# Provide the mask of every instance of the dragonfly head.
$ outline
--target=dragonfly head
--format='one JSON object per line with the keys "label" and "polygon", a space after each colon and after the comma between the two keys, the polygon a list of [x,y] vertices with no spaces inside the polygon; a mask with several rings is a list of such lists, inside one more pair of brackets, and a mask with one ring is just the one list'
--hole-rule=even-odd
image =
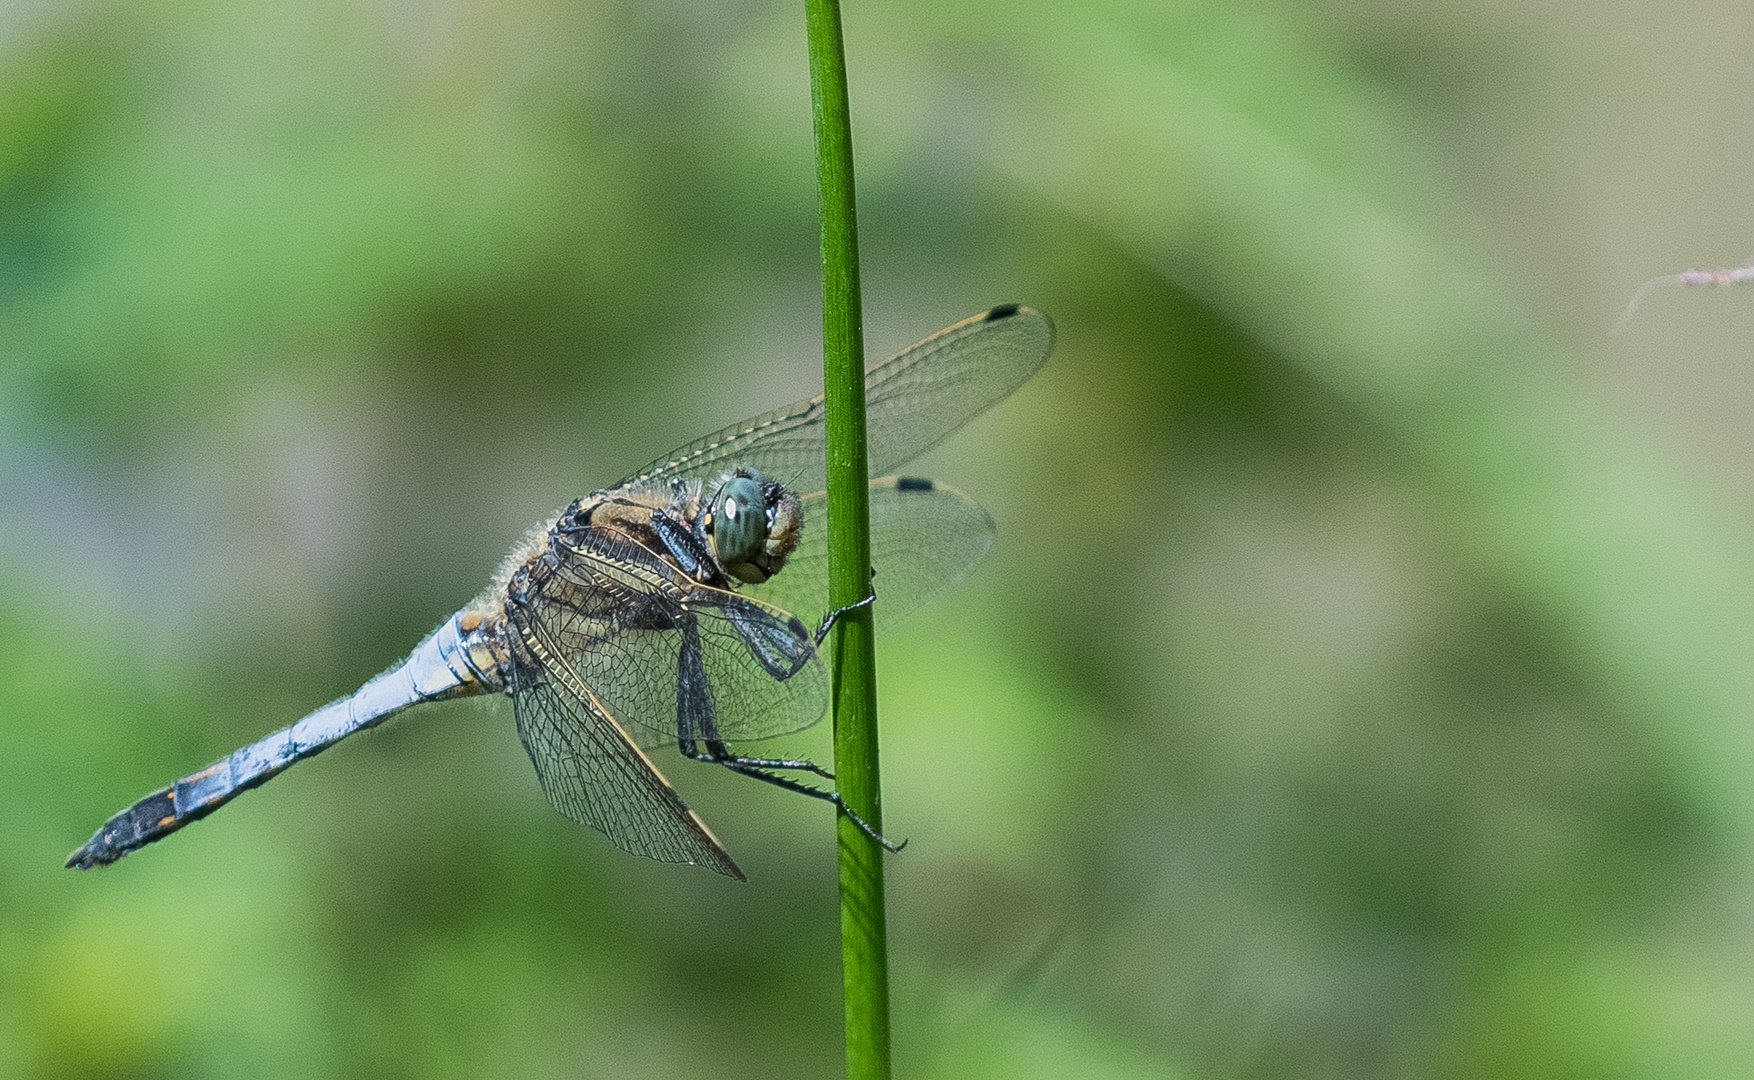
{"label": "dragonfly head", "polygon": [[745,584],[760,584],[779,571],[799,541],[802,519],[799,497],[778,482],[764,478],[753,469],[740,469],[728,475],[713,494],[705,515],[704,530],[721,569],[729,576]]}

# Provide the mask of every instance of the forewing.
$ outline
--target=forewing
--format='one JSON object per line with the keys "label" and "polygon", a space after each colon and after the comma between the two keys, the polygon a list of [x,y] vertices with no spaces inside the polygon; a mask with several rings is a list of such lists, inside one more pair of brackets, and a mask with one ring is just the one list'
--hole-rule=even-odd
{"label": "forewing", "polygon": [[[882,631],[894,626],[937,593],[961,580],[983,559],[994,541],[994,525],[984,510],[959,492],[926,479],[890,477],[871,481],[869,492],[876,625]],[[820,492],[802,499],[805,527],[800,544],[780,572],[763,585],[746,587],[751,595],[797,614],[808,626],[816,626],[828,609],[825,499]]]}
{"label": "forewing", "polygon": [[[719,738],[731,742],[763,739],[800,730],[817,722],[827,709],[828,679],[807,627],[791,614],[735,593],[696,585],[683,608],[698,630],[703,674]],[[588,639],[569,659],[611,712],[638,728],[634,735],[645,745],[674,744],[678,736],[679,680],[683,634],[678,630],[641,630],[633,628]]]}
{"label": "forewing", "polygon": [[556,651],[556,642],[538,614],[527,614],[520,628],[520,640],[513,666],[513,702],[519,736],[531,759],[546,797],[563,815],[600,830],[621,849],[661,861],[698,864],[743,881],[744,875],[705,824],[682,801],[676,791],[593,694],[584,679]]}
{"label": "forewing", "polygon": [[[1050,320],[1035,309],[1013,305],[993,309],[937,333],[866,373],[868,476],[884,476],[932,447],[983,411],[1010,395],[1044,365],[1055,338]],[[815,491],[820,484],[800,486],[800,490]]]}
{"label": "forewing", "polygon": [[598,528],[569,541],[552,573],[531,598],[554,641],[554,648],[607,710],[642,746],[675,745],[679,734],[679,678],[682,674],[683,622],[693,623],[701,645],[700,666],[718,735],[728,742],[761,739],[800,730],[816,722],[826,710],[829,683],[808,628],[787,612],[740,594],[699,584],[675,572],[652,551],[620,531]]}
{"label": "forewing", "polygon": [[829,676],[816,651],[811,629],[789,612],[744,595],[700,587],[692,596],[691,609],[697,612],[704,668],[720,736],[727,742],[744,742],[791,733],[813,725],[826,713],[829,696]]}
{"label": "forewing", "polygon": [[[888,473],[939,442],[962,425],[1015,390],[1042,366],[1053,344],[1053,330],[1048,318],[1033,309],[1014,305],[996,308],[938,332],[866,372],[867,444],[870,474]],[[677,449],[622,482],[626,485],[680,477],[707,477],[732,466],[753,468],[800,491],[816,491],[824,487],[823,401],[820,396],[735,424]]]}

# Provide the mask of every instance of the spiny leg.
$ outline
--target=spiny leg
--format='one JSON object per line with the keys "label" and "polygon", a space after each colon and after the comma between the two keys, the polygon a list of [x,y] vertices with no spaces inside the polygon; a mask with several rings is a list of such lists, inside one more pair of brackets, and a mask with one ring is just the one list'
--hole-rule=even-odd
{"label": "spiny leg", "polygon": [[749,757],[732,753],[724,742],[714,739],[705,739],[707,750],[698,750],[694,739],[682,737],[679,741],[679,750],[686,757],[706,763],[732,765],[756,769],[808,771],[826,779],[833,780],[835,774],[806,759],[786,759]]}
{"label": "spiny leg", "polygon": [[759,769],[741,765],[730,759],[719,760],[706,757],[701,760],[714,761],[739,774],[758,779],[778,787],[831,803],[843,812],[865,833],[891,853],[897,853],[905,848],[907,841],[893,842],[888,839],[848,805],[837,790],[827,791],[804,784],[792,779]]}
{"label": "spiny leg", "polygon": [[809,772],[829,780],[836,779],[833,773],[806,759],[781,759],[749,757],[727,753],[721,756],[703,753],[698,755],[691,755],[697,760],[743,768],[775,770],[789,770]]}
{"label": "spiny leg", "polygon": [[877,598],[874,589],[866,597],[854,603],[835,608],[825,615],[814,635],[815,645],[820,646],[836,622],[844,616],[862,608],[871,606]]}
{"label": "spiny leg", "polygon": [[832,774],[807,761],[749,758],[732,755],[724,744],[716,741],[708,741],[706,750],[699,750],[693,740],[684,739],[678,744],[682,754],[696,761],[720,765],[736,773],[754,778],[786,790],[831,803],[840,809],[864,832],[891,853],[899,853],[908,841],[891,842],[848,805],[837,790],[823,790],[767,770],[778,768],[799,768],[832,779]]}

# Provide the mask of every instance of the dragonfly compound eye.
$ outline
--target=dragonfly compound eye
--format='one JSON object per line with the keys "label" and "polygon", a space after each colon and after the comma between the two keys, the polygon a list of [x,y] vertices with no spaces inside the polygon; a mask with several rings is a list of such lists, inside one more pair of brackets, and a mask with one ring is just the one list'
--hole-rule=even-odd
{"label": "dragonfly compound eye", "polygon": [[769,528],[759,480],[745,476],[734,476],[720,490],[715,509],[712,539],[718,561],[726,571],[738,577],[745,577],[739,571],[761,552]]}

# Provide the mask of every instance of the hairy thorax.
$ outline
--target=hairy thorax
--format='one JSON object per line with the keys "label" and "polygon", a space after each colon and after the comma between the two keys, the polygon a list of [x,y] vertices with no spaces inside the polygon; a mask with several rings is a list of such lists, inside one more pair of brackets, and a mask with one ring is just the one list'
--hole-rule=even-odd
{"label": "hairy thorax", "polygon": [[[798,497],[786,487],[747,469],[730,470],[711,482],[687,478],[660,485],[632,485],[600,490],[580,499],[526,533],[502,561],[489,586],[465,608],[460,625],[477,665],[503,672],[511,656],[506,637],[510,607],[523,602],[532,589],[541,589],[545,602],[559,604],[584,617],[620,618],[639,607],[629,601],[640,595],[677,594],[698,586],[733,591],[743,584],[761,583],[780,571],[800,540],[804,523]],[[587,578],[568,571],[587,554],[593,571]],[[745,522],[735,545],[729,539],[738,516],[760,515]],[[741,497],[758,491],[758,499]]]}

